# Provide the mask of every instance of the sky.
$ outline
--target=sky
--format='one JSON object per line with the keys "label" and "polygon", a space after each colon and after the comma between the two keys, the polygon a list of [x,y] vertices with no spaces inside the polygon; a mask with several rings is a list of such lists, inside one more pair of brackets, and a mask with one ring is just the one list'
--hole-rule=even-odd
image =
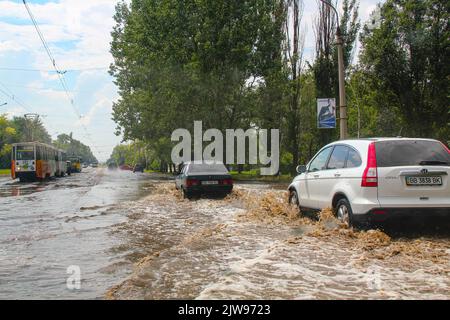
{"label": "sky", "polygon": [[[59,69],[65,72],[64,77],[67,84],[68,94],[64,90],[48,56],[30,19],[22,0],[0,0],[0,104],[9,103],[0,107],[0,113],[7,113],[8,117],[19,116],[29,113],[38,114],[54,140],[61,133],[73,133],[73,137],[90,146],[95,156],[101,161],[107,161],[114,147],[123,139],[114,135],[116,124],[111,120],[113,102],[118,99],[117,89],[108,73],[108,67],[114,60],[109,52],[111,38],[110,33],[114,24],[113,18],[115,5],[119,0],[26,0],[39,25]],[[304,0],[303,30],[306,34],[305,39],[305,59],[313,60],[314,44],[313,22],[317,14],[317,0]],[[360,15],[362,22],[366,21],[379,0],[360,0]]]}

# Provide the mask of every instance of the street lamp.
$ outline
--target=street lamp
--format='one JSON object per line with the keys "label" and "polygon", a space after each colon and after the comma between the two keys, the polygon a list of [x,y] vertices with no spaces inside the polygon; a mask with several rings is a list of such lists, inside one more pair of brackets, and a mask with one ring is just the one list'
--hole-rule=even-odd
{"label": "street lamp", "polygon": [[330,0],[319,0],[322,2],[333,10],[336,15],[337,19],[336,42],[338,53],[338,59],[339,97],[339,102],[340,118],[339,116],[340,124],[340,139],[343,140],[347,138],[348,136],[347,111],[345,85],[345,77],[344,54],[343,49],[344,43],[341,32],[339,24],[339,15],[335,7],[331,4]]}

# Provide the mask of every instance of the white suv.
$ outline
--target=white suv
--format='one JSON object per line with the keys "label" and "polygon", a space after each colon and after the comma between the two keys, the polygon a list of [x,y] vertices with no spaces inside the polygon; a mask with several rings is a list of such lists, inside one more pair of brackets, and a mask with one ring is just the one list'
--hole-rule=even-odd
{"label": "white suv", "polygon": [[319,210],[333,207],[339,219],[349,225],[382,221],[392,217],[436,215],[450,218],[450,150],[439,141],[428,139],[391,138],[374,138],[370,139],[349,140],[334,142],[321,149],[306,166],[297,167],[298,174],[289,187],[290,194],[289,201],[304,210]]}

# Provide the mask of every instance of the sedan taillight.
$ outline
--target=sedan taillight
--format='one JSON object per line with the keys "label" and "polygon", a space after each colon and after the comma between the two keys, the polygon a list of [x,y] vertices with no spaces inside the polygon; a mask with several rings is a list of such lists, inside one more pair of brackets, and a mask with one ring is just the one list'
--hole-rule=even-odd
{"label": "sedan taillight", "polygon": [[225,179],[221,181],[221,184],[226,185],[233,185],[233,180],[231,179]]}
{"label": "sedan taillight", "polygon": [[196,179],[187,179],[186,183],[187,187],[195,186],[200,184],[200,181]]}

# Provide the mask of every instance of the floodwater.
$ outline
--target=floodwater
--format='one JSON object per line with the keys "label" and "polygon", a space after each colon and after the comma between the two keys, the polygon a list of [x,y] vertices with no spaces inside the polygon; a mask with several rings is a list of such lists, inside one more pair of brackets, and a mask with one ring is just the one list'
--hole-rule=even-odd
{"label": "floodwater", "polygon": [[[224,199],[205,198],[184,201],[171,182],[154,175],[96,169],[89,169],[80,174],[44,183],[22,184],[5,179],[0,180],[0,298],[63,299],[356,299],[450,299],[450,237],[447,227],[420,229],[410,232],[355,231],[344,228],[325,209],[319,221],[303,218],[286,203],[285,185],[238,184],[232,195]],[[68,266],[79,266],[81,273],[81,289],[67,289]]]}
{"label": "floodwater", "polygon": [[[151,183],[147,177],[126,172],[118,172],[110,173],[105,170],[88,169],[82,173],[42,183],[19,183],[6,178],[0,179],[0,299],[10,298],[15,299],[101,298],[108,287],[127,272],[126,268],[118,270],[118,275],[107,271],[114,269],[115,264],[127,263],[121,254],[110,254],[111,250],[115,245],[119,245],[119,240],[107,234],[113,226],[127,220],[126,205],[146,195]],[[81,270],[81,289],[74,291],[67,290],[66,281],[69,276],[67,269],[71,265],[79,266]]]}

